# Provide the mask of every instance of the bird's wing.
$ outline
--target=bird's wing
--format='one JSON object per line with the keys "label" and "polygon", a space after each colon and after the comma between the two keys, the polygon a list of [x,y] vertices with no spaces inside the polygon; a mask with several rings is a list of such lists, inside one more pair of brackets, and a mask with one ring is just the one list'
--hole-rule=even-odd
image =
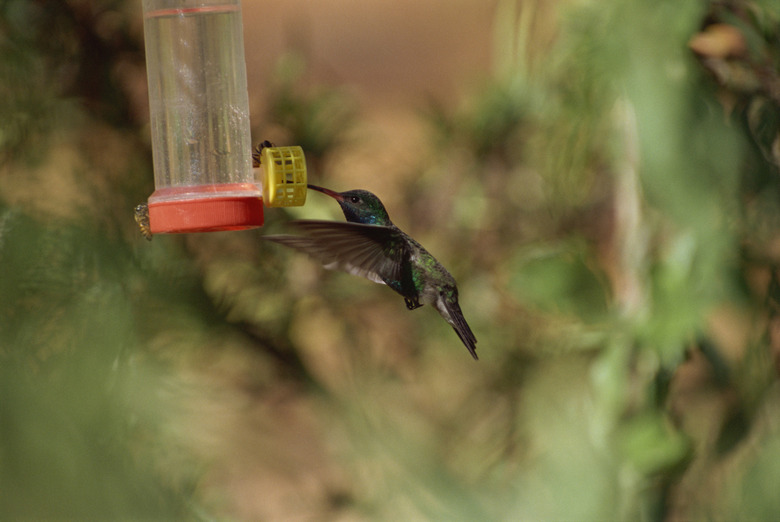
{"label": "bird's wing", "polygon": [[326,269],[338,269],[383,284],[387,281],[398,281],[401,277],[402,262],[408,254],[408,248],[400,232],[394,227],[380,226],[346,222],[308,221],[295,221],[290,223],[303,232],[302,236],[282,235],[263,236],[265,239],[291,247],[306,253],[323,263]]}

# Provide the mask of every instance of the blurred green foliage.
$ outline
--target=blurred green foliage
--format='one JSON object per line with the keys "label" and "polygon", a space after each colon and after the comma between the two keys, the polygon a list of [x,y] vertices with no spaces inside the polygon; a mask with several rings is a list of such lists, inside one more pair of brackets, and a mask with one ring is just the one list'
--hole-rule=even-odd
{"label": "blurred green foliage", "polygon": [[[411,314],[388,289],[341,274],[326,273],[296,253],[263,243],[258,232],[157,237],[148,245],[135,230],[131,208],[153,190],[144,114],[134,98],[143,64],[138,5],[122,1],[0,1],[0,448],[0,519],[296,519],[561,520],[776,519],[780,514],[777,498],[780,394],[777,383],[780,315],[780,11],[771,0],[716,2],[497,2],[492,74],[456,107],[432,103],[424,118],[431,135],[412,182],[396,187],[401,196],[390,210],[395,221],[432,250],[457,276],[464,313],[479,339],[480,363],[473,364],[450,329],[426,307]],[[323,178],[333,174],[323,157],[349,149],[346,133],[360,118],[356,102],[339,86],[305,86],[305,60],[292,53],[281,59],[269,89],[266,133],[306,148]],[[340,219],[338,208],[312,200],[303,210],[268,212],[268,228],[280,227],[292,215]]]}
{"label": "blurred green foliage", "polygon": [[347,133],[355,123],[357,109],[353,99],[342,89],[316,84],[307,74],[307,61],[304,52],[290,51],[279,57],[269,85],[268,106],[265,117],[267,124],[262,130],[263,134],[272,137],[274,141],[296,143],[306,151],[308,167],[315,176],[323,173],[323,165],[327,158],[345,143]]}

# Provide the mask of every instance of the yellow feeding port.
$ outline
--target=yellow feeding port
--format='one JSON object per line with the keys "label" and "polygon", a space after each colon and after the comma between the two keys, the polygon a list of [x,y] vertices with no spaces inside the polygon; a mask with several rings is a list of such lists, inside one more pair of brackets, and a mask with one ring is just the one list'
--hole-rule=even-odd
{"label": "yellow feeding port", "polygon": [[303,206],[306,200],[307,186],[306,163],[303,151],[300,146],[292,146],[288,147],[266,147],[262,149],[260,161],[264,171],[263,192],[266,206],[273,207]]}

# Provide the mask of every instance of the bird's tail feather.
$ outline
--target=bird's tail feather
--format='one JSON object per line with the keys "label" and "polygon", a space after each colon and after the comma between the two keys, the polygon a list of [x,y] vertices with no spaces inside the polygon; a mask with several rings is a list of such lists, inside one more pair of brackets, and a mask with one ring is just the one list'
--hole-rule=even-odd
{"label": "bird's tail feather", "polygon": [[465,319],[458,303],[455,301],[445,303],[449,316],[449,321],[455,331],[474,359],[478,361],[478,357],[476,353],[476,346],[477,340]]}

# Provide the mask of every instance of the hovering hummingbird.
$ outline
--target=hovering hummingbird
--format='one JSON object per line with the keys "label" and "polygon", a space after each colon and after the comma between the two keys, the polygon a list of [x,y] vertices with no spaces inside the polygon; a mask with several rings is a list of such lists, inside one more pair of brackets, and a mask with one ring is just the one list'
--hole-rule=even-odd
{"label": "hovering hummingbird", "polygon": [[303,232],[303,236],[280,235],[264,236],[269,240],[300,250],[321,261],[326,269],[339,269],[388,286],[403,296],[408,309],[413,310],[427,304],[433,304],[445,320],[451,325],[474,359],[478,359],[476,349],[477,340],[463,316],[458,301],[458,291],[454,278],[424,247],[392,223],[384,206],[377,196],[365,190],[352,190],[341,193],[310,184],[308,188],[321,192],[337,200],[348,222],[315,221],[311,220],[295,221],[291,223]]}

